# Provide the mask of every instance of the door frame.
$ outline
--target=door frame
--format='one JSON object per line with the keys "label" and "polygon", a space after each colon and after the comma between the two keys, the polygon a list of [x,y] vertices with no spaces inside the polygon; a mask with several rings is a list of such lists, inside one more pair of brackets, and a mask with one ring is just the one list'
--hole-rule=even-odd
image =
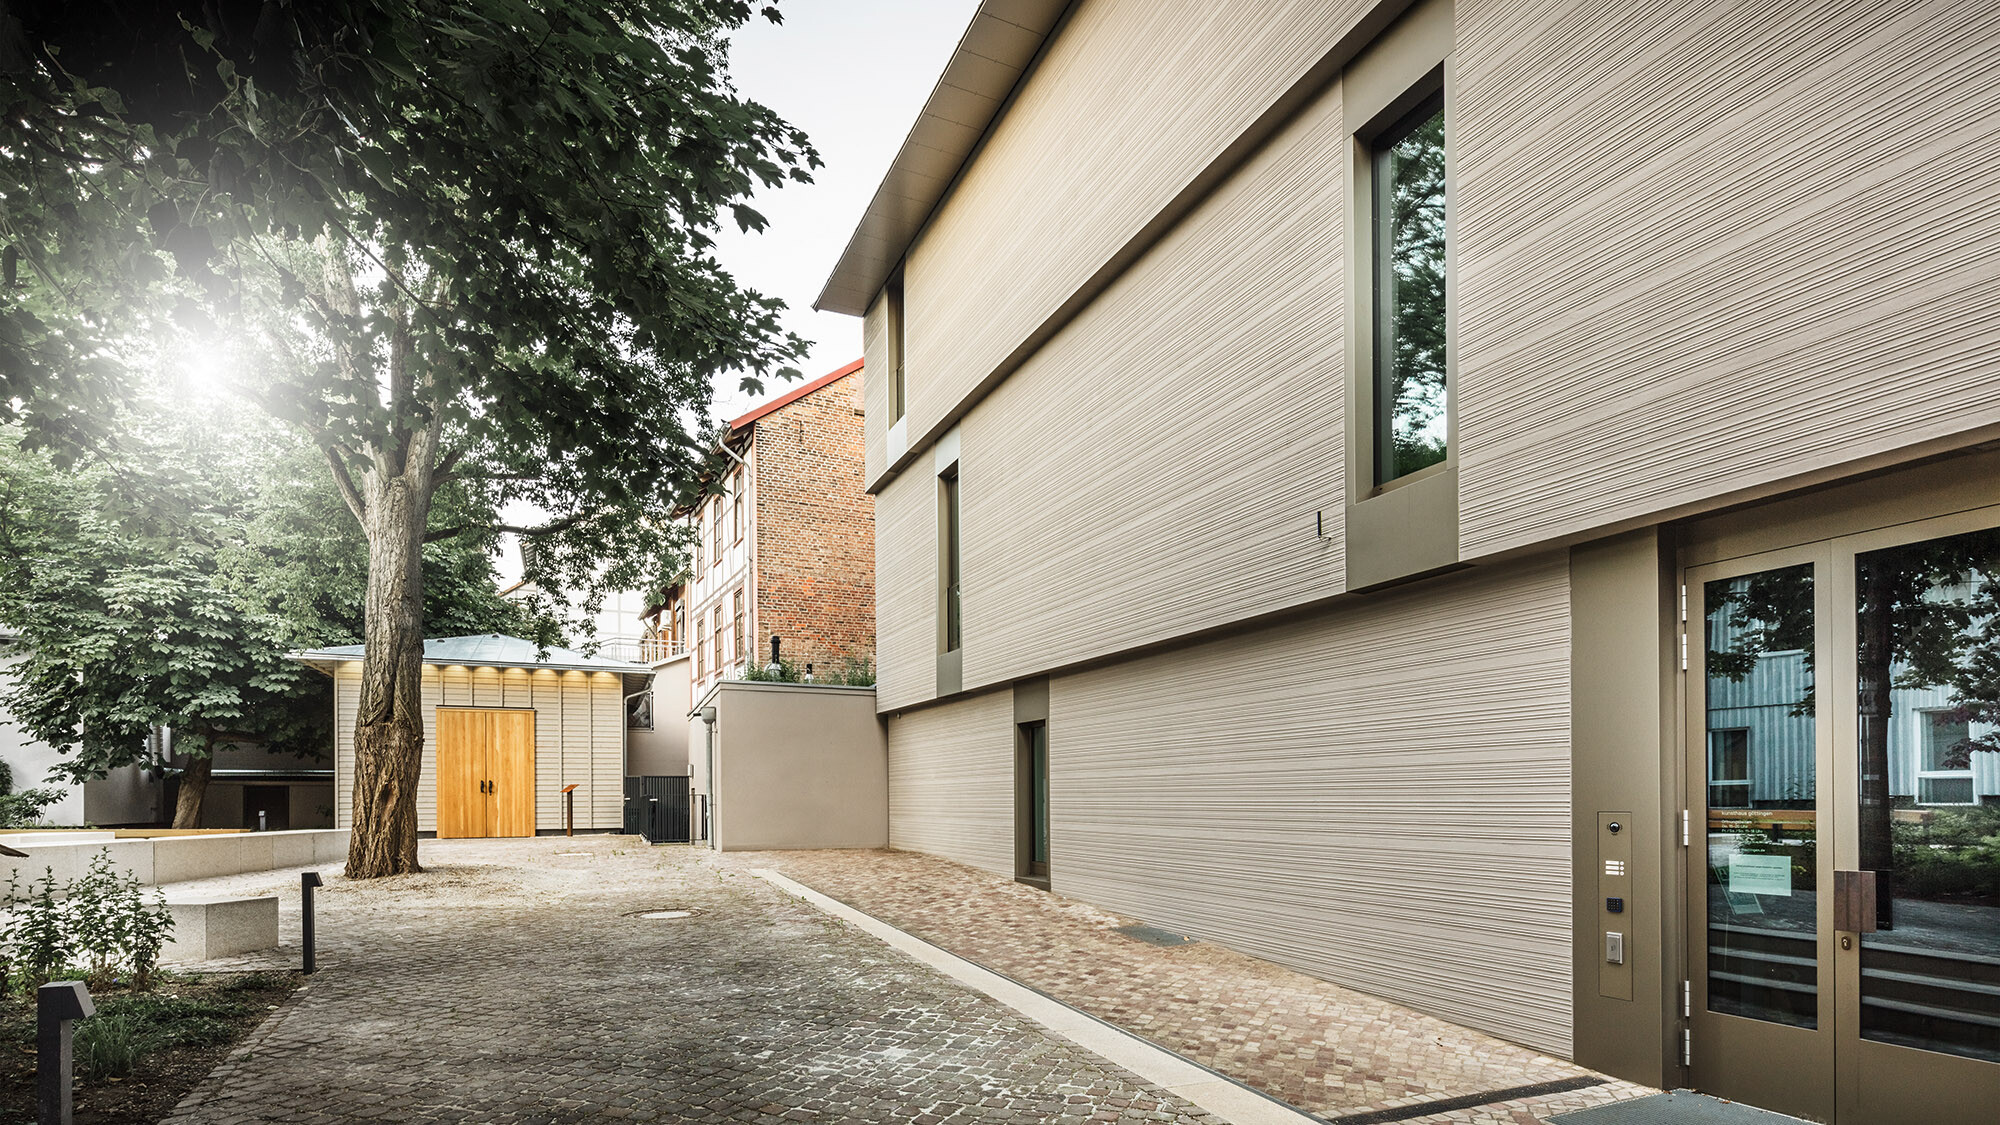
{"label": "door frame", "polygon": [[1832,858],[1827,831],[1833,799],[1827,788],[1833,770],[1832,709],[1823,703],[1830,694],[1823,672],[1816,668],[1814,688],[1816,1026],[1810,1029],[1708,1009],[1708,748],[1705,628],[1707,583],[1801,565],[1813,567],[1814,651],[1826,652],[1833,593],[1829,576],[1833,555],[1827,542],[1775,549],[1684,569],[1686,646],[1680,749],[1688,822],[1682,880],[1684,930],[1681,936],[1690,1045],[1687,1067],[1689,1084],[1729,1098],[1812,1119],[1830,1121],[1835,1110],[1836,1026],[1832,996]]}
{"label": "door frame", "polygon": [[[1776,1079],[1794,1113],[1846,1122],[1983,1121],[2000,1098],[2000,1064],[1860,1038],[1861,941],[1842,951],[1832,924],[1832,872],[1858,868],[1859,740],[1853,705],[1858,691],[1855,557],[1872,550],[2000,526],[2000,454],[1985,452],[1917,466],[1691,523],[1685,529],[1676,574],[1686,593],[1683,618],[1688,654],[1681,677],[1678,735],[1672,747],[1691,825],[1697,803],[1706,809],[1706,703],[1701,584],[1714,578],[1751,573],[1808,559],[1815,563],[1816,737],[1819,872],[1817,878],[1821,1029],[1832,1052],[1829,1065],[1812,1067],[1824,1092],[1814,1095],[1803,1080]],[[1698,1089],[1727,1074],[1728,1061],[1769,1069],[1786,1063],[1769,1057],[1768,1041],[1751,1050],[1734,1050],[1732,1029],[1705,1009],[1706,858],[1698,859],[1689,838],[1677,891],[1688,913],[1680,935],[1680,962],[1689,997],[1684,1013],[1691,1035],[1686,1076]],[[1757,1032],[1802,1030],[1744,1019]]]}

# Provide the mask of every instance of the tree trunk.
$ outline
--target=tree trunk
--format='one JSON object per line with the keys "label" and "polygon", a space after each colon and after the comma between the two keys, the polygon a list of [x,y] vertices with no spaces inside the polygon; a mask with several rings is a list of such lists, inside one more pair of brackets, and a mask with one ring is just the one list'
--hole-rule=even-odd
{"label": "tree trunk", "polygon": [[420,438],[412,443],[406,471],[390,478],[371,472],[364,477],[365,509],[364,524],[369,544],[369,568],[365,604],[365,646],[355,740],[352,831],[345,874],[352,879],[418,872],[416,799],[423,741],[421,682],[423,630],[422,540],[426,530],[430,497],[429,443]]}
{"label": "tree trunk", "polygon": [[191,829],[200,827],[203,803],[211,776],[213,761],[211,755],[191,755],[180,781],[171,828]]}

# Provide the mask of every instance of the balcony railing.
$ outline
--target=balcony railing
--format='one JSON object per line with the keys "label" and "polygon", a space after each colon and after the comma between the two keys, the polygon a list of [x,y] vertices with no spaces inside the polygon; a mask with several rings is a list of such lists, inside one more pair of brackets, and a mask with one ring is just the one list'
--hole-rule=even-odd
{"label": "balcony railing", "polygon": [[655,662],[682,655],[687,650],[684,643],[656,637],[642,639],[640,643],[638,659],[642,662]]}

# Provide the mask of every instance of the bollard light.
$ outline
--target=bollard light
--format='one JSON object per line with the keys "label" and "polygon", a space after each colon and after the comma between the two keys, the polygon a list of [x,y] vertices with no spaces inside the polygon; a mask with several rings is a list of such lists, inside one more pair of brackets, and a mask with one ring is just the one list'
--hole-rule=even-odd
{"label": "bollard light", "polygon": [[96,1009],[86,986],[81,980],[45,983],[37,990],[38,1052],[38,1125],[71,1125],[73,1118],[72,1083],[72,1021],[91,1017]]}
{"label": "bollard light", "polygon": [[302,940],[303,973],[309,975],[316,972],[316,965],[314,901],[314,889],[323,885],[323,880],[317,872],[308,871],[301,874]]}

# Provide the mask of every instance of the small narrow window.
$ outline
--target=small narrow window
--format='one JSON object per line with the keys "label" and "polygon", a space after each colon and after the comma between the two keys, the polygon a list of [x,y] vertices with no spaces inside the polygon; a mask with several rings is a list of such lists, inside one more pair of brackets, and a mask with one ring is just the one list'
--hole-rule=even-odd
{"label": "small narrow window", "polygon": [[944,651],[951,652],[962,648],[960,600],[960,507],[958,470],[955,466],[940,478],[943,508],[943,529],[944,533],[942,571],[944,602]]}
{"label": "small narrow window", "polygon": [[712,518],[712,540],[713,564],[718,568],[723,565],[724,534],[722,503],[721,497],[717,497],[714,503]]}
{"label": "small narrow window", "polygon": [[713,646],[712,661],[715,670],[719,675],[725,667],[724,648],[723,607],[718,603],[712,613],[712,642]]}
{"label": "small narrow window", "polygon": [[705,637],[701,621],[697,615],[695,626],[694,644],[692,649],[694,665],[694,679],[699,680],[706,676],[705,658]]}
{"label": "small narrow window", "polygon": [[697,510],[691,518],[693,533],[692,547],[690,552],[693,578],[699,582],[704,573],[704,552],[702,548],[702,519],[700,510]]}
{"label": "small narrow window", "polygon": [[744,535],[744,511],[743,474],[739,468],[733,479],[732,492],[732,520],[733,542],[741,543]]}
{"label": "small narrow window", "polygon": [[886,286],[888,326],[893,357],[893,417],[898,420],[904,417],[906,400],[905,381],[906,327],[905,306],[902,276],[900,272]]}
{"label": "small narrow window", "polygon": [[1375,434],[1377,484],[1387,483],[1445,460],[1448,454],[1446,239],[1447,180],[1444,93],[1439,89],[1383,134],[1371,145],[1374,198]]}
{"label": "small narrow window", "polygon": [[743,589],[739,587],[733,594],[733,645],[736,658],[740,661],[744,660],[747,652],[745,630],[746,625],[745,614],[745,602]]}
{"label": "small narrow window", "polygon": [[1020,852],[1024,854],[1024,875],[1045,880],[1049,874],[1049,774],[1047,728],[1046,722],[1033,722],[1020,725],[1019,764],[1016,776],[1020,778],[1024,807],[1018,822],[1026,837]]}

